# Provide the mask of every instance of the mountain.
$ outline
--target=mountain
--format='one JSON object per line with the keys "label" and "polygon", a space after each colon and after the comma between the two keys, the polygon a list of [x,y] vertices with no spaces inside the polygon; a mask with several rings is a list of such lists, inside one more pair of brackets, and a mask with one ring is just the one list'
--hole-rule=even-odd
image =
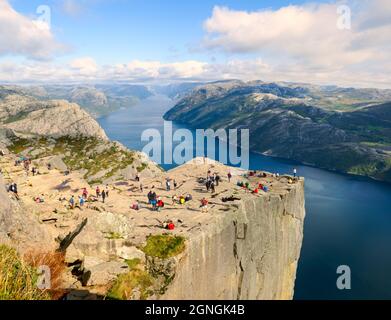
{"label": "mountain", "polygon": [[9,150],[13,154],[34,159],[47,158],[48,162],[53,163],[53,167],[57,167],[62,170],[80,171],[88,182],[100,183],[114,181],[120,177],[134,177],[136,173],[149,175],[151,172],[160,171],[145,155],[128,149],[119,143],[110,141],[103,130],[96,121],[84,110],[79,105],[62,100],[39,100],[33,96],[15,94],[15,91],[8,89],[4,90],[0,89],[0,148]]}
{"label": "mountain", "polygon": [[96,85],[55,85],[33,86],[4,86],[0,87],[0,92],[13,93],[20,95],[26,95],[34,97],[41,100],[66,100],[73,103],[76,103],[89,112],[92,116],[97,117],[108,114],[121,108],[127,108],[136,104],[141,100],[146,99],[154,94],[145,86],[121,84],[98,84]]}
{"label": "mountain", "polygon": [[293,160],[327,169],[368,176],[381,180],[391,182],[391,102],[391,91],[372,89],[349,89],[334,87],[322,87],[318,86],[274,83],[230,81],[231,82],[215,83],[197,88],[183,99],[172,109],[165,114],[164,119],[186,124],[194,128],[248,128],[250,132],[250,146],[252,151]]}
{"label": "mountain", "polygon": [[179,99],[183,97],[189,93],[194,89],[199,86],[201,86],[205,84],[206,83],[198,82],[186,82],[184,83],[180,83],[164,85],[153,86],[153,88],[156,93],[165,95],[172,99]]}

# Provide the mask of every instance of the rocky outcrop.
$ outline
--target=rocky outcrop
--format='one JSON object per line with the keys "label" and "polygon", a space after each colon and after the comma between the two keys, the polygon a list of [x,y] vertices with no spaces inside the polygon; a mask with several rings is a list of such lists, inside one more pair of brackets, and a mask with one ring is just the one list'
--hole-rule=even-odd
{"label": "rocky outcrop", "polygon": [[304,182],[300,181],[287,193],[283,195],[274,195],[242,201],[236,212],[228,212],[223,216],[216,217],[214,222],[203,226],[188,239],[186,252],[177,260],[174,280],[162,299],[225,299],[229,300],[244,299],[293,299],[297,265],[299,259],[303,236],[303,227],[305,215],[304,200]]}
{"label": "rocky outcrop", "polygon": [[39,101],[29,97],[18,96],[12,95],[5,98],[0,104],[0,121],[3,122],[3,127],[13,130],[14,132],[32,135],[36,135],[56,137],[67,136],[76,136],[93,137],[104,140],[108,140],[105,133],[95,120],[91,118],[87,112],[83,110],[76,104],[69,103],[61,100],[55,101]]}
{"label": "rocky outcrop", "polygon": [[6,190],[6,186],[1,175],[0,176],[0,243],[12,243],[12,245],[20,248],[20,251],[25,251],[32,248],[40,248],[42,243],[50,243],[50,236],[47,234],[39,223],[37,218],[27,213],[16,199],[8,195]]}

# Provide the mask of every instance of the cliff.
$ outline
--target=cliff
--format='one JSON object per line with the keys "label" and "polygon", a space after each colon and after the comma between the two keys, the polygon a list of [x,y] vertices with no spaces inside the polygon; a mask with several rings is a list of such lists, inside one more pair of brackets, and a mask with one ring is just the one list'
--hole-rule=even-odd
{"label": "cliff", "polygon": [[303,236],[303,226],[305,214],[303,181],[299,182],[289,192],[282,194],[273,194],[258,198],[249,197],[241,201],[237,210],[217,216],[209,225],[202,224],[201,230],[189,236],[186,251],[178,262],[175,279],[163,297],[165,299],[185,299],[270,300],[293,299],[297,265],[300,255]]}
{"label": "cliff", "polygon": [[[119,143],[108,141],[100,126],[78,106],[64,102],[44,102],[23,96],[6,96],[0,103],[0,132],[7,154],[0,157],[2,174],[0,178],[0,242],[17,247],[21,253],[30,249],[52,251],[74,236],[66,251],[66,262],[73,266],[64,273],[63,286],[69,299],[90,299],[91,296],[78,296],[76,292],[88,290],[95,298],[108,296],[114,299],[289,299],[293,297],[296,269],[303,237],[304,207],[304,180],[294,181],[289,177],[277,177],[267,173],[249,178],[246,171],[227,167],[217,162],[198,159],[165,173],[144,155],[127,149]],[[209,170],[220,175],[223,179],[213,194],[207,191],[203,180]],[[166,204],[160,214],[153,210],[146,200],[146,194],[153,189]],[[29,157],[39,174],[27,174],[21,165],[14,165],[21,156]],[[77,200],[86,187],[89,195],[84,206],[71,207],[68,200],[73,196]],[[5,190],[5,184],[18,183],[19,199]],[[110,192],[105,201],[94,193],[97,186]],[[209,200],[209,212],[202,212],[199,201],[205,197]],[[177,188],[169,190],[165,189],[166,180],[177,181]],[[256,194],[251,192],[260,182],[269,188]],[[181,205],[175,197],[190,195],[193,199]],[[170,221],[175,224],[175,230],[167,230],[164,225]],[[238,182],[248,183],[248,189],[237,186]],[[234,175],[230,182],[226,178],[229,171]],[[135,179],[136,172],[141,179],[141,183]],[[132,209],[135,204],[139,210]]]}

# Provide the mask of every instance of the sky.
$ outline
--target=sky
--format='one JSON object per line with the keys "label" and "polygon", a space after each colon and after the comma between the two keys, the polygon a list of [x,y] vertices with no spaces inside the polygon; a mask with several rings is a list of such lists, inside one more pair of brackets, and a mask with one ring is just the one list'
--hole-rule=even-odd
{"label": "sky", "polygon": [[205,0],[199,1],[163,0],[0,0],[0,82],[7,83],[123,82],[136,83],[166,83],[190,81],[210,81],[226,79],[285,81],[360,87],[391,88],[391,0],[304,1],[300,0]]}

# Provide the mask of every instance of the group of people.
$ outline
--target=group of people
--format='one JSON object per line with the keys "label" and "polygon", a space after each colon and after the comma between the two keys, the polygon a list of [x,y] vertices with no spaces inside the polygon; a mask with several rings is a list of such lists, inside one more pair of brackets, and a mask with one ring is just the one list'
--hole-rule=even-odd
{"label": "group of people", "polygon": [[158,197],[155,191],[155,187],[153,186],[151,190],[149,192],[147,196],[148,198],[148,203],[152,206],[152,210],[154,211],[158,211],[159,212],[164,208],[165,204],[161,197]]}
{"label": "group of people", "polygon": [[96,197],[97,199],[102,198],[102,202],[105,203],[107,197],[108,198],[109,196],[109,189],[107,185],[106,188],[106,189],[101,190],[99,186],[97,186],[96,191]]}
{"label": "group of people", "polygon": [[211,171],[208,171],[207,177],[206,180],[206,188],[208,192],[210,191],[213,193],[217,192],[216,191],[216,187],[220,185],[219,184],[221,180],[221,178],[217,173],[211,174]]}
{"label": "group of people", "polygon": [[171,179],[167,178],[166,181],[166,189],[167,191],[171,191],[172,183],[175,191],[177,187],[177,183],[176,180],[174,180],[172,181]]}
{"label": "group of people", "polygon": [[[89,198],[89,194],[88,190],[85,187],[81,189],[82,194],[78,196],[78,197],[77,201],[76,198],[73,194],[68,202],[71,209],[73,209],[77,207],[82,208],[88,200]],[[109,196],[109,189],[107,185],[105,190],[104,188],[101,192],[101,190],[99,186],[98,185],[95,191],[96,193],[96,198],[98,201],[101,197],[104,204],[106,200]]]}
{"label": "group of people", "polygon": [[193,198],[191,194],[187,194],[186,196],[180,195],[182,196],[174,195],[172,198],[172,205],[181,204],[179,205],[184,205],[184,204],[193,200]]}

